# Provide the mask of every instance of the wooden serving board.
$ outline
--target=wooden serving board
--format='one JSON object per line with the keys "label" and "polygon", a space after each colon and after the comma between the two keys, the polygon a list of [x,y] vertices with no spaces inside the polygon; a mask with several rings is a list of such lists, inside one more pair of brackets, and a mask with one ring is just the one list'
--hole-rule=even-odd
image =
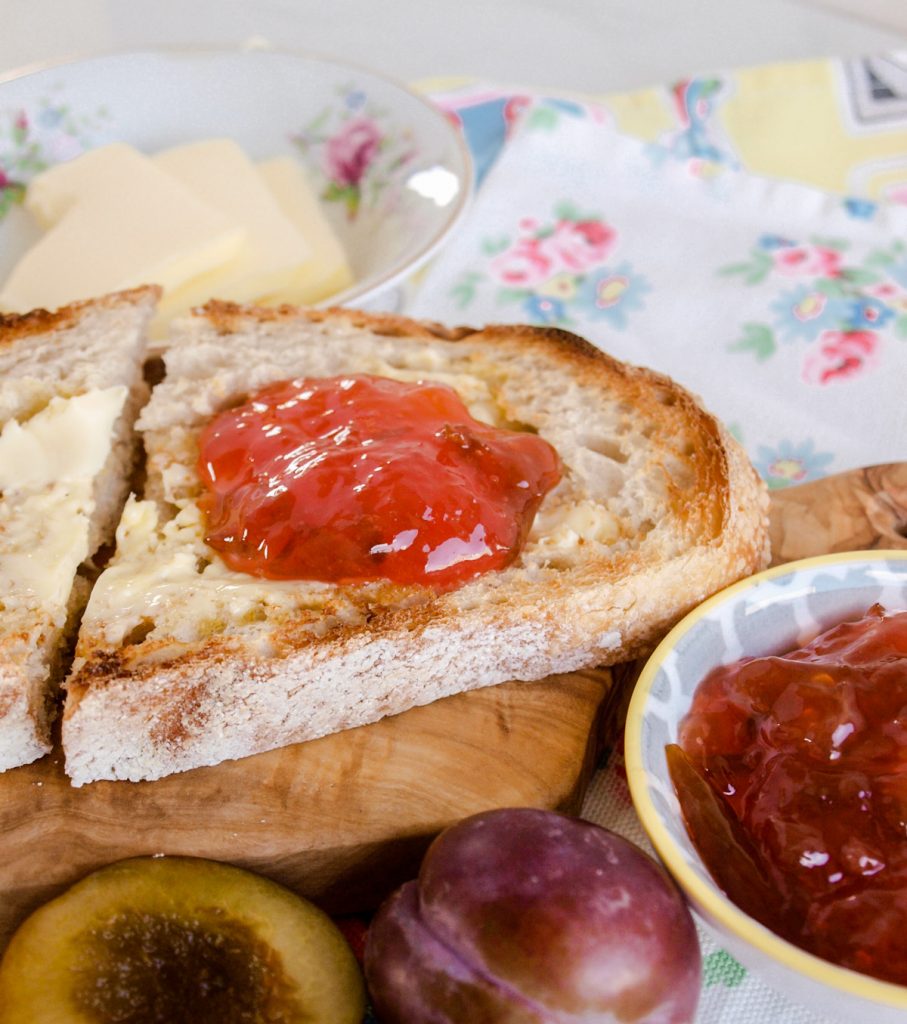
{"label": "wooden serving board", "polygon": [[497,806],[527,805],[578,811],[596,757],[598,728],[613,689],[609,671],[592,671],[552,677],[536,683],[508,683],[446,699],[367,726],[248,758],[145,783],[99,782],[75,790],[64,773],[62,752],[0,775],[0,948],[26,913],[96,867],[130,856],[159,853],[193,855],[234,863],[260,871],[336,912],[370,909],[402,881],[414,876],[428,842],[445,826],[466,815]]}
{"label": "wooden serving board", "polygon": [[[532,806],[577,811],[598,753],[602,723],[616,692],[617,670],[574,673],[533,683],[508,683],[449,698],[375,724],[273,752],[148,783],[97,783],[75,790],[64,775],[60,753],[0,776],[0,947],[28,912],[91,870],[126,856],[160,853],[202,856],[254,868],[337,912],[370,909],[397,884],[414,875],[427,843],[442,828],[466,815],[497,806]],[[847,548],[907,547],[907,463],[852,472],[774,494],[771,537],[776,561]]]}

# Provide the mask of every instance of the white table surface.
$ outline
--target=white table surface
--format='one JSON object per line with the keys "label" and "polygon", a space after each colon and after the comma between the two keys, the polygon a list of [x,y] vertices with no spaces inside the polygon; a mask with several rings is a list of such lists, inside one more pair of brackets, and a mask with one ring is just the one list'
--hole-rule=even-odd
{"label": "white table surface", "polygon": [[506,84],[596,93],[628,90],[700,72],[788,59],[885,51],[907,45],[907,22],[894,10],[903,0],[890,0],[892,13],[885,27],[885,2],[876,3],[869,21],[863,0],[836,0],[834,10],[817,0],[467,0],[336,0],[330,4],[313,0],[0,0],[0,73],[28,64],[87,52],[154,45],[263,43],[344,57],[404,80],[461,74]]}

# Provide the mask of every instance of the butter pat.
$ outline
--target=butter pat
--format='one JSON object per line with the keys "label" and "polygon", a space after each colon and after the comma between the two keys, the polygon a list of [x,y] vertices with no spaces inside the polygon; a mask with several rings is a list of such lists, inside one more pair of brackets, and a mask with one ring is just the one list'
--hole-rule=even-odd
{"label": "butter pat", "polygon": [[91,480],[103,467],[109,454],[113,427],[123,408],[127,395],[127,388],[121,385],[69,398],[54,397],[47,406],[21,426],[15,419],[7,421],[0,435],[0,488],[5,498],[20,491],[82,480]]}
{"label": "butter pat", "polygon": [[37,176],[27,188],[25,206],[47,231],[20,260],[0,292],[0,310],[24,312],[37,307],[57,308],[71,302],[146,283],[160,284],[164,293],[151,327],[152,338],[164,338],[172,318],[215,298],[238,302],[313,304],[352,285],[353,277],[343,250],[300,166],[290,158],[278,158],[256,166],[232,139],[209,139],[146,156],[125,143],[113,143],[56,166]]}
{"label": "butter pat", "polygon": [[0,509],[0,585],[3,589],[3,604],[6,626],[12,630],[16,625],[16,616],[36,610],[47,616],[55,627],[62,628],[66,620],[69,597],[79,565],[88,556],[90,483],[82,482],[76,485],[59,485],[2,505]]}
{"label": "butter pat", "polygon": [[228,139],[211,139],[171,149],[157,154],[153,159],[158,168],[171,176],[202,200],[230,218],[244,230],[244,241],[236,257],[229,265],[190,282],[164,299],[161,306],[162,316],[170,316],[215,297],[244,302],[274,294],[286,295],[289,301],[301,301],[303,274],[314,252],[301,232],[283,213],[251,161],[236,143]]}
{"label": "butter pat", "polygon": [[0,435],[0,489],[4,493],[0,508],[0,589],[8,623],[31,608],[41,610],[58,629],[65,624],[73,579],[81,562],[87,557],[91,517],[94,506],[94,481],[109,456],[114,425],[127,399],[127,387],[117,386],[69,398],[56,397],[41,411],[22,424],[13,419],[6,422]]}
{"label": "butter pat", "polygon": [[279,157],[258,164],[258,171],[283,213],[308,241],[314,254],[303,266],[293,293],[273,293],[267,297],[268,301],[314,303],[351,286],[354,280],[344,252],[299,164],[290,157]]}
{"label": "butter pat", "polygon": [[58,165],[38,176],[27,189],[26,206],[50,229],[21,259],[0,292],[0,308],[23,312],[38,307],[57,308],[70,302],[145,283],[155,283],[170,291],[232,259],[243,240],[243,228],[192,194],[183,184],[161,170],[148,158],[122,143],[90,151],[70,162]]}
{"label": "butter pat", "polygon": [[[106,642],[118,646],[129,632],[142,621],[152,620],[163,634],[183,642],[197,641],[202,624],[217,620],[239,623],[250,613],[267,609],[288,615],[297,605],[300,591],[299,581],[264,580],[230,570],[204,542],[204,527],[198,507],[191,501],[172,519],[161,523],[156,503],[129,497],[116,532],[116,554],[93,588],[83,622],[89,633],[102,628]],[[305,590],[311,606],[312,593],[324,593],[326,585],[314,583]],[[202,571],[198,566],[201,560],[208,563]]]}

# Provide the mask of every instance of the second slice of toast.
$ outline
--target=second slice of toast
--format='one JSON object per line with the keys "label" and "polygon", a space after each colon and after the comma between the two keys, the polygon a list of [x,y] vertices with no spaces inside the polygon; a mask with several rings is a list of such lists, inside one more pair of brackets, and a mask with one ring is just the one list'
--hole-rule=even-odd
{"label": "second slice of toast", "polygon": [[[429,324],[344,310],[259,309],[212,303],[176,325],[166,357],[166,376],[140,417],[149,467],[144,496],[130,499],[118,530],[116,556],[96,584],[82,626],[68,692],[63,734],[67,771],[77,786],[98,779],[151,779],[357,726],[466,689],[629,660],[653,645],[683,614],[711,593],[767,564],[767,492],[735,440],[685,391],[663,376],[619,363],[589,344],[562,331],[515,326],[451,331]],[[459,393],[475,418],[500,426],[535,431],[552,444],[566,467],[561,481],[542,503],[523,551],[513,564],[444,594],[416,585],[273,582],[232,571],[204,541],[196,466],[199,433],[212,416],[269,383],[296,377],[332,377],[346,372],[447,383]]]}

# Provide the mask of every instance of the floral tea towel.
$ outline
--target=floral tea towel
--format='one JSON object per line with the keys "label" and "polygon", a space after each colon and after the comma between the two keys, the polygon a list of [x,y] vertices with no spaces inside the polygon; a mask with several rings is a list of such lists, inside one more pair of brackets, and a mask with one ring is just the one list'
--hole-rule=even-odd
{"label": "floral tea towel", "polygon": [[667,149],[621,136],[588,106],[539,99],[528,104],[484,181],[465,224],[429,270],[408,303],[406,312],[450,323],[529,322],[574,330],[619,358],[667,373],[701,397],[743,442],[767,483],[777,487],[860,465],[907,458],[907,209],[830,195],[808,187],[759,178],[742,171],[674,157]]}

